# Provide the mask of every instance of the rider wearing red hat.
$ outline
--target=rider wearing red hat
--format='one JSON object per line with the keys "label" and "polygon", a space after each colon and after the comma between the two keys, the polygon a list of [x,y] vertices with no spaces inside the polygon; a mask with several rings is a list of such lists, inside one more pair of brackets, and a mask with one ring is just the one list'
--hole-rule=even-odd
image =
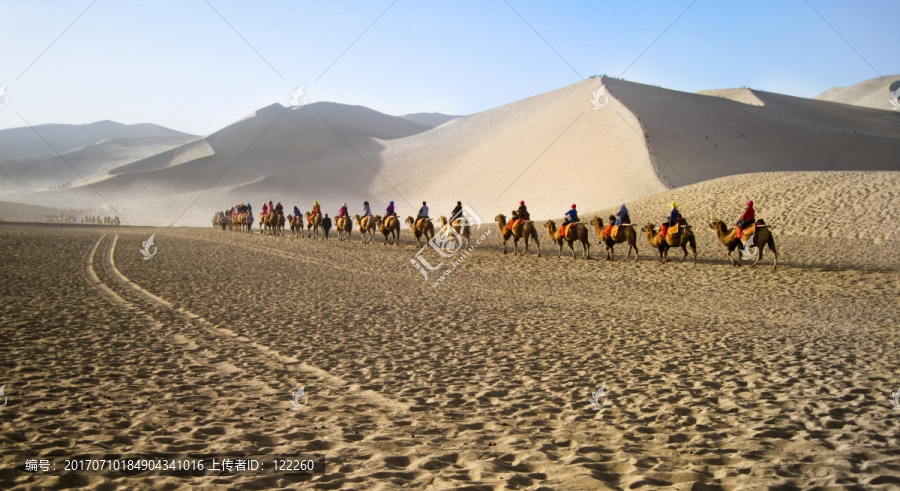
{"label": "rider wearing red hat", "polygon": [[748,201],[746,204],[746,208],[744,212],[736,223],[735,236],[738,240],[742,238],[742,230],[748,226],[755,223],[755,211],[753,207],[753,201]]}

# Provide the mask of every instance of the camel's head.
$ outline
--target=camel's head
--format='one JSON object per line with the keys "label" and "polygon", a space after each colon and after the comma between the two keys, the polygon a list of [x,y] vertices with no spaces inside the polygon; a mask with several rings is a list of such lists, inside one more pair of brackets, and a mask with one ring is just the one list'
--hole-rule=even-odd
{"label": "camel's head", "polygon": [[655,226],[654,225],[652,222],[648,222],[644,227],[642,230],[642,231],[647,232],[651,232],[653,231]]}
{"label": "camel's head", "polygon": [[547,220],[545,224],[545,226],[548,231],[556,229],[556,225],[554,221],[552,220]]}
{"label": "camel's head", "polygon": [[505,215],[501,214],[499,214],[495,217],[495,221],[497,221],[501,223],[505,223],[506,222],[506,218]]}
{"label": "camel's head", "polygon": [[414,223],[414,219],[410,216],[408,216],[406,220],[406,223],[409,225],[413,225]]}
{"label": "camel's head", "polygon": [[709,224],[710,229],[716,230],[723,222],[720,220],[716,218]]}
{"label": "camel's head", "polygon": [[603,225],[603,220],[599,217],[595,217],[591,222],[591,224],[598,227],[602,227]]}

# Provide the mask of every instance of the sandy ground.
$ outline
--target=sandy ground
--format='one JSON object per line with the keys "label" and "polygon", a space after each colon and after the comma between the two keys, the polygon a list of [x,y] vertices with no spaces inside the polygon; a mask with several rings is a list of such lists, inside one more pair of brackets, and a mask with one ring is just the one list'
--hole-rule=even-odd
{"label": "sandy ground", "polygon": [[[900,487],[899,411],[892,411],[891,392],[900,388],[897,336],[900,273],[887,262],[876,268],[825,268],[785,262],[774,273],[769,266],[731,268],[707,235],[700,235],[700,263],[660,265],[642,242],[642,261],[625,264],[594,260],[557,259],[542,233],[544,257],[502,255],[495,232],[435,289],[409,263],[417,251],[406,232],[401,247],[348,243],[198,229],[165,229],[3,224],[0,228],[2,366],[8,405],[0,409],[1,487],[174,488],[185,486],[258,488],[303,486],[316,489],[466,488],[471,489],[735,489],[837,487],[886,489]],[[239,476],[176,477],[157,471],[152,477],[92,476],[81,473],[34,476],[10,471],[17,455],[142,454],[161,452],[176,454],[256,455],[315,459],[317,469],[310,477],[271,472]],[[813,241],[797,241],[783,254],[798,258],[816,251]],[[291,393],[305,383],[309,405],[292,411]],[[605,384],[607,405],[594,412],[588,395]],[[158,253],[147,261],[138,250],[153,233]]]}

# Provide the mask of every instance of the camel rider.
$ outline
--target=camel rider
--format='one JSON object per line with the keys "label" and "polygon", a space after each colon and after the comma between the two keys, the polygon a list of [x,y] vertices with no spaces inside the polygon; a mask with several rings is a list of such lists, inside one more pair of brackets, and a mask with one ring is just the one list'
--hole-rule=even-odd
{"label": "camel rider", "polygon": [[390,200],[389,204],[386,209],[385,218],[392,216],[396,216],[395,210],[394,207],[394,202]]}
{"label": "camel rider", "polygon": [[370,216],[371,214],[370,206],[368,201],[364,201],[362,215],[363,217]]}
{"label": "camel rider", "polygon": [[524,201],[520,201],[518,209],[512,214],[512,219],[509,226],[511,230],[516,225],[518,220],[522,222],[530,220],[530,215],[525,205]]}
{"label": "camel rider", "polygon": [[274,213],[275,212],[275,208],[272,201],[270,200],[268,203],[268,208],[270,213]]}
{"label": "camel rider", "polygon": [[609,224],[604,231],[604,234],[609,235],[611,231],[612,226],[619,226],[625,223],[630,223],[630,216],[625,204],[626,203],[620,203],[620,208],[616,214],[616,219]]}
{"label": "camel rider", "polygon": [[295,205],[293,208],[293,215],[294,217],[298,217],[301,216],[301,213],[298,207]]}
{"label": "camel rider", "polygon": [[565,219],[562,225],[564,225],[580,221],[577,212],[576,205],[572,204],[570,210],[565,213]]}
{"label": "camel rider", "polygon": [[339,210],[339,214],[338,212],[337,218],[341,218],[349,216],[348,215],[348,210],[347,205],[345,202],[342,207]]}
{"label": "camel rider", "polygon": [[283,215],[283,207],[281,203],[280,202],[276,205],[275,210],[276,214],[279,215]]}
{"label": "camel rider", "polygon": [[312,210],[310,214],[310,218],[311,218],[317,215],[321,215],[321,212],[320,207],[317,201],[314,201],[314,204]]}
{"label": "camel rider", "polygon": [[265,201],[262,207],[262,215],[264,216],[268,215],[269,208]]}
{"label": "camel rider", "polygon": [[429,217],[428,213],[429,213],[428,207],[426,202],[424,200],[422,206],[418,212],[416,219],[416,223],[418,224],[419,220],[425,218],[423,219],[428,219]]}
{"label": "camel rider", "polygon": [[665,237],[669,227],[672,227],[681,222],[682,217],[680,213],[677,208],[677,203],[672,202],[670,206],[670,212],[665,222],[661,225],[660,230],[659,237]]}
{"label": "camel rider", "polygon": [[735,235],[736,238],[741,239],[742,237],[742,232],[744,228],[755,223],[755,212],[752,201],[748,201],[746,204],[746,208],[744,212],[739,219],[736,224]]}
{"label": "camel rider", "polygon": [[457,201],[457,203],[452,212],[451,211],[450,224],[452,225],[455,220],[462,218],[463,208],[461,204],[461,201]]}
{"label": "camel rider", "polygon": [[517,210],[517,217],[524,221],[530,220],[530,215],[525,205],[524,201],[520,201],[519,206]]}

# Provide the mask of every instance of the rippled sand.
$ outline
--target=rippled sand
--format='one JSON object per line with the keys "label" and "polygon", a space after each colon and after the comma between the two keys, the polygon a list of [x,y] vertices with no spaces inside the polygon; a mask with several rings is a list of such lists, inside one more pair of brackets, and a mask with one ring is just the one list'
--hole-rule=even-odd
{"label": "rippled sand", "polygon": [[[795,236],[780,243],[785,259],[774,273],[768,260],[755,269],[730,267],[708,230],[699,235],[699,264],[660,264],[641,236],[639,263],[605,262],[595,242],[591,261],[559,260],[541,231],[544,257],[502,255],[495,233],[435,289],[409,263],[417,250],[405,232],[401,248],[346,242],[267,237],[206,229],[158,229],[2,224],[0,228],[2,378],[10,404],[0,409],[3,488],[78,487],[82,488],[212,486],[250,488],[305,486],[316,489],[478,488],[611,489],[756,489],[776,486],[888,488],[900,486],[899,411],[892,411],[891,392],[900,389],[898,346],[900,275],[887,254],[874,266],[841,263],[842,245],[829,248]],[[15,454],[217,453],[311,456],[321,465],[311,478],[266,473],[240,477],[96,477],[80,475],[34,477],[10,473]],[[305,383],[309,406],[293,412],[290,393]],[[602,384],[608,396],[606,407],[595,412],[587,398]],[[138,249],[153,232],[159,253],[146,262]],[[826,267],[800,259],[815,254],[827,256]]]}

